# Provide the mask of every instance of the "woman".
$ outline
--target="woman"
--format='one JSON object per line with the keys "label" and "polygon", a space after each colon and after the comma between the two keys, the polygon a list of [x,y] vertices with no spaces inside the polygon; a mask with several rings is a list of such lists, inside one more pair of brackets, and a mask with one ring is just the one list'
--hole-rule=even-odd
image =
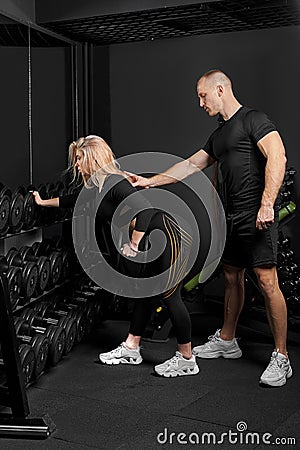
{"label": "woman", "polygon": [[[128,180],[127,174],[120,170],[110,147],[101,137],[91,135],[72,142],[69,148],[70,167],[74,170],[74,181],[79,174],[88,188],[92,185],[101,191],[103,187],[111,186],[101,203],[97,213],[96,228],[111,219],[118,205],[137,191]],[[146,237],[152,230],[159,229],[164,232],[166,239],[166,244],[163,252],[154,262],[145,264],[143,276],[151,276],[159,269],[160,273],[168,268],[171,280],[182,272],[182,267],[178,268],[174,262],[174,254],[178,255],[180,251],[180,241],[182,237],[177,223],[169,216],[160,210],[152,208],[150,204],[142,195],[134,197],[134,201],[140,203],[137,207],[140,211],[135,218],[133,228],[129,233],[130,241],[122,246],[122,252],[125,257],[135,258],[139,251],[143,248]],[[199,370],[191,350],[191,326],[190,317],[181,297],[181,289],[182,285],[179,281],[176,285],[166,286],[162,296],[162,301],[168,310],[178,343],[178,350],[174,357],[154,367],[155,372],[160,376],[169,377],[198,374]],[[126,339],[115,349],[109,352],[99,354],[100,361],[105,364],[140,364],[142,360],[140,349],[140,342],[150,316],[152,308],[151,299],[136,299],[134,305],[128,334]],[[77,196],[73,194],[61,197],[43,200],[35,190],[34,194],[36,203],[41,206],[67,207],[74,206]],[[130,277],[132,264],[123,264]],[[192,238],[188,235],[189,244]],[[184,240],[188,234],[184,233]]]}

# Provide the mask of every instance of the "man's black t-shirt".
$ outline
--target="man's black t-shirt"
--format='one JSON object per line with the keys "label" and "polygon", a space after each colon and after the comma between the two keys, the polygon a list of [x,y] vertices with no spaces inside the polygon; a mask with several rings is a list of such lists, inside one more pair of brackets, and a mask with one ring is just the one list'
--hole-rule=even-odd
{"label": "man's black t-shirt", "polygon": [[259,207],[264,188],[265,178],[265,168],[266,160],[262,153],[257,146],[258,141],[270,132],[276,130],[275,126],[264,113],[242,106],[229,120],[221,122],[220,126],[214,131],[203,148],[203,150],[215,159],[218,163],[218,182],[220,189],[220,194],[226,210],[231,212],[255,208]]}

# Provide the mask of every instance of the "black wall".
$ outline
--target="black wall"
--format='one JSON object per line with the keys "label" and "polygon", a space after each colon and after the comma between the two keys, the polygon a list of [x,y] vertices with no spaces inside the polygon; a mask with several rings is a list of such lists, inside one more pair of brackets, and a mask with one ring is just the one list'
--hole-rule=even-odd
{"label": "black wall", "polygon": [[[31,114],[32,135],[33,179],[35,184],[57,179],[66,166],[67,160],[67,149],[72,136],[71,93],[71,77],[69,56],[70,50],[64,47],[57,47],[53,48],[31,48],[32,95]],[[13,189],[19,185],[27,186],[30,182],[29,122],[28,51],[27,47],[0,47],[1,66],[0,79],[1,106],[0,110],[1,124],[1,149],[2,159],[0,167],[0,181]]]}
{"label": "black wall", "polygon": [[70,47],[56,47],[54,48],[32,48],[32,97],[33,145],[33,182],[37,185],[44,182],[57,180],[67,165],[68,146],[72,139],[71,88]]}
{"label": "black wall", "polygon": [[28,122],[28,49],[19,47],[0,47],[0,58],[1,62],[0,81],[0,97],[1,101],[0,105],[1,129],[1,150],[0,181],[4,184],[13,188],[20,184],[29,184],[29,145]]}
{"label": "black wall", "polygon": [[296,49],[300,40],[300,27],[201,36],[196,37],[117,45],[111,46],[110,59],[111,112],[113,144],[118,152],[127,153],[143,150],[165,150],[185,157],[205,143],[208,136],[215,126],[215,119],[209,118],[199,107],[196,92],[196,82],[199,75],[212,68],[221,68],[232,78],[236,95],[242,103],[264,110],[275,121],[285,142],[291,164],[298,164],[298,124],[299,120],[298,105],[300,95],[296,88],[300,73],[300,68]]}
{"label": "black wall", "polygon": [[[288,27],[276,29],[232,33],[117,45],[111,46],[110,51],[111,138],[112,147],[118,156],[143,151],[162,151],[172,153],[185,158],[205,144],[207,138],[216,125],[216,119],[207,117],[199,107],[196,91],[196,82],[199,75],[212,68],[221,68],[232,78],[236,97],[244,104],[265,111],[276,124],[284,141],[288,156],[288,165],[298,169],[296,190],[297,194],[296,202],[300,208],[299,194],[300,190],[299,179],[300,175],[299,134],[298,130],[300,117],[298,109],[300,95],[297,87],[300,74],[300,68],[297,48],[300,42],[300,27]],[[292,236],[293,245],[299,258],[300,248],[300,238],[297,232],[298,217],[288,225],[288,231]],[[94,65],[102,63],[95,56]]]}
{"label": "black wall", "polygon": [[107,142],[111,142],[111,116],[110,111],[111,107],[110,100],[110,72],[109,68],[110,48],[109,46],[102,46],[100,47],[95,47],[93,54],[94,69],[93,74],[93,96],[92,94],[93,102],[93,126],[92,133],[102,136]]}

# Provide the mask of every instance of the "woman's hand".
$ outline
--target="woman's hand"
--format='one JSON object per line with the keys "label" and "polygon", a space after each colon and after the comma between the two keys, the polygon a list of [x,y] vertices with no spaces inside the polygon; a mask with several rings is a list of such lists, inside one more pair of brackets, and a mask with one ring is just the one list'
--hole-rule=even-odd
{"label": "woman's hand", "polygon": [[138,253],[138,247],[137,245],[130,242],[130,243],[125,243],[121,249],[124,256],[131,257],[136,257]]}
{"label": "woman's hand", "polygon": [[40,206],[43,206],[43,200],[42,200],[38,191],[33,191],[32,193],[34,197],[36,204]]}

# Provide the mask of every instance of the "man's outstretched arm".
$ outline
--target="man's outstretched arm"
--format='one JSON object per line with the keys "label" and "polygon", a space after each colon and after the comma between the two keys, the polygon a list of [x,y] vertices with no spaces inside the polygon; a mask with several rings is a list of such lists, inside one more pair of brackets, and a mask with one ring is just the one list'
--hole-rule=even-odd
{"label": "man's outstretched arm", "polygon": [[149,178],[147,178],[132,174],[130,174],[133,186],[138,186],[146,188],[158,186],[175,183],[182,180],[187,177],[199,171],[204,169],[214,163],[215,160],[210,156],[203,150],[201,149],[190,157],[174,165],[164,172],[160,174],[155,175]]}

